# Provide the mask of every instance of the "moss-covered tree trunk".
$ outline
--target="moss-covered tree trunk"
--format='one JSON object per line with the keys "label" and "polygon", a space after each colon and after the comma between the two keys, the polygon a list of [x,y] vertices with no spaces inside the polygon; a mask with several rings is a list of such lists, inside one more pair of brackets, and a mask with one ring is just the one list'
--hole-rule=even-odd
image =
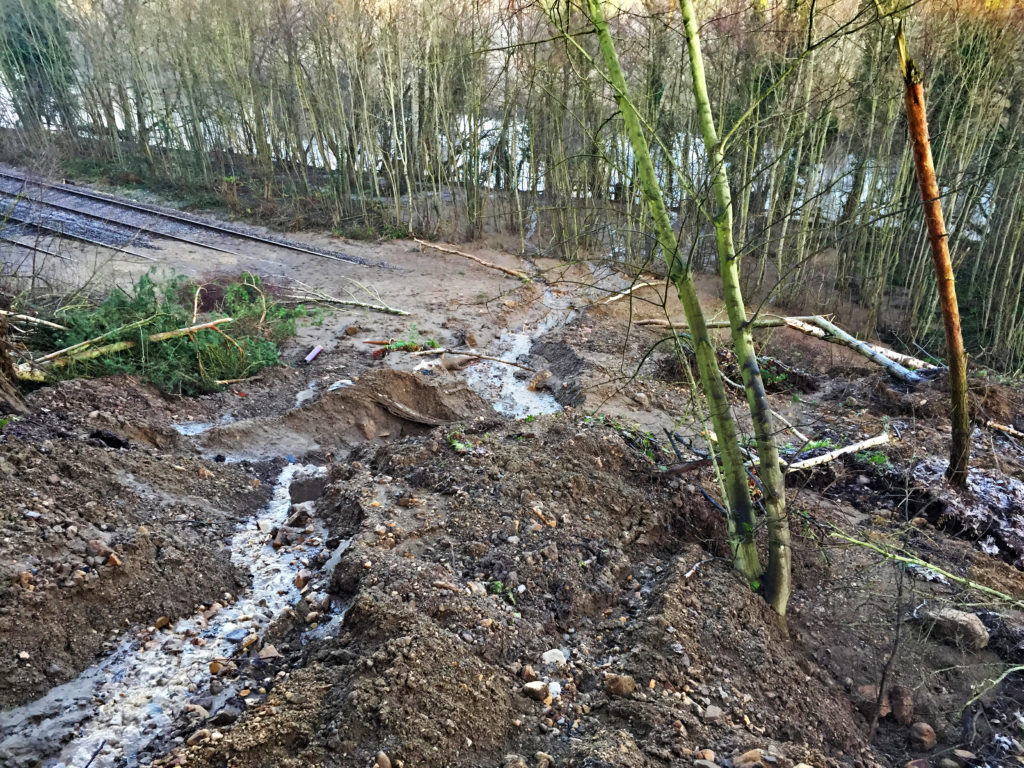
{"label": "moss-covered tree trunk", "polygon": [[729,318],[733,344],[742,375],[760,458],[759,472],[764,493],[768,533],[768,569],[765,575],[765,593],[769,603],[780,616],[784,616],[789,597],[791,560],[790,537],[785,501],[785,487],[775,440],[772,416],[754,348],[741,290],[739,260],[735,247],[733,228],[733,207],[723,147],[718,138],[706,82],[697,22],[692,0],[679,0],[686,36],[695,98],[699,122],[711,172],[714,201],[713,222],[715,228],[724,298]]}
{"label": "moss-covered tree trunk", "polygon": [[680,258],[677,239],[670,220],[638,112],[629,97],[625,80],[603,10],[602,0],[588,0],[590,18],[598,37],[601,51],[635,157],[637,173],[654,222],[656,235],[685,314],[697,358],[699,375],[707,398],[712,422],[719,439],[727,500],[730,510],[727,525],[735,566],[750,580],[760,578],[760,564],[753,533],[755,520],[735,423],[729,408],[725,388],[689,267]]}

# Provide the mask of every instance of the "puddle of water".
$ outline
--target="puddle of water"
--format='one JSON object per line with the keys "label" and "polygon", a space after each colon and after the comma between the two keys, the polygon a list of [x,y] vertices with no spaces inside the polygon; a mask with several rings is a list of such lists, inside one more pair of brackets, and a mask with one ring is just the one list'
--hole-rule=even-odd
{"label": "puddle of water", "polygon": [[186,422],[174,423],[170,426],[181,435],[192,437],[200,435],[213,428],[231,423],[235,420],[233,414],[227,413],[216,422]]}
{"label": "puddle of water", "polygon": [[[251,586],[231,605],[226,605],[208,621],[199,616],[180,619],[170,630],[156,633],[157,647],[145,648],[135,636],[128,636],[114,652],[67,684],[52,689],[45,697],[19,708],[0,713],[0,765],[14,767],[81,768],[95,756],[90,768],[137,765],[140,752],[157,738],[183,712],[196,691],[206,690],[210,679],[209,662],[242,654],[237,639],[252,632],[261,635],[278,615],[301,598],[292,580],[323,544],[311,539],[306,548],[274,550],[267,539],[270,528],[285,523],[291,512],[289,487],[296,477],[324,474],[324,468],[294,464],[284,467],[269,505],[235,534],[231,541],[232,561],[250,574]],[[224,681],[225,689],[218,698],[222,701],[234,694],[230,681]],[[330,558],[335,564],[348,544],[344,542]],[[324,625],[335,626],[337,615]]]}
{"label": "puddle of water", "polygon": [[317,393],[317,385],[315,381],[311,381],[307,388],[301,390],[296,394],[295,407],[298,408],[315,398]]}

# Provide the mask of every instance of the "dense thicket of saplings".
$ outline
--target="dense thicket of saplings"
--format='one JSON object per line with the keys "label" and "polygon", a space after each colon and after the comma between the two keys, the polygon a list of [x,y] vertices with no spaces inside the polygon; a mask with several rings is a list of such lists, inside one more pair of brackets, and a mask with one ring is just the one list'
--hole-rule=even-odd
{"label": "dense thicket of saplings", "polygon": [[[575,257],[610,252],[630,264],[657,263],[652,228],[634,178],[634,160],[589,26],[580,9],[561,3],[549,15],[535,4],[469,0],[0,0],[0,114],[5,158],[58,157],[65,169],[164,186],[197,200],[211,196],[243,213],[300,225],[326,223],[347,234],[433,233],[462,238],[498,228],[555,255]],[[858,331],[888,331],[942,350],[936,295],[888,25],[876,22],[877,6],[855,2],[711,0],[699,4],[709,89],[723,129],[737,221],[737,243],[751,296],[774,288],[777,300],[799,305],[853,300],[864,309]],[[1024,252],[1024,153],[1024,18],[1013,2],[925,0],[904,12],[915,57],[929,78],[929,121],[958,280],[968,350],[988,365],[1024,366]],[[699,211],[712,200],[677,5],[672,0],[625,4],[611,22],[625,72],[651,135],[659,180],[676,212],[676,226],[699,266],[715,264],[715,232]],[[577,32],[578,46],[567,45],[559,30]]]}

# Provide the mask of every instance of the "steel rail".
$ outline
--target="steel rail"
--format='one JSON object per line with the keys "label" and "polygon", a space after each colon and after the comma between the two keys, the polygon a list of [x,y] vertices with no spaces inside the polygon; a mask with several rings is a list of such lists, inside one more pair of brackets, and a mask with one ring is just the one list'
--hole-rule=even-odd
{"label": "steel rail", "polygon": [[88,237],[84,235],[67,232],[57,227],[45,223],[25,218],[14,212],[6,212],[6,218],[39,229],[48,231],[65,238],[71,239],[106,248],[151,262],[156,262],[157,259],[122,246],[112,244]]}
{"label": "steel rail", "polygon": [[289,240],[263,237],[240,229],[227,226],[137,203],[125,201],[114,197],[62,183],[48,182],[41,179],[0,170],[0,178],[10,179],[25,184],[34,184],[42,188],[80,197],[182,223],[235,237],[291,250],[332,260],[361,265],[366,264],[363,260],[331,253],[325,250],[311,248]]}
{"label": "steel rail", "polygon": [[[77,216],[92,219],[121,228],[145,233],[155,236],[201,247],[239,257],[246,258],[246,254],[219,246],[172,233],[165,232],[145,226],[126,223],[106,216],[47,200],[43,200],[21,196],[13,192],[0,188],[0,196],[5,196],[14,200],[15,204],[20,203],[27,205],[41,205],[68,212]],[[20,219],[25,223],[35,224],[36,223]],[[107,245],[107,247],[118,248],[119,246]]]}

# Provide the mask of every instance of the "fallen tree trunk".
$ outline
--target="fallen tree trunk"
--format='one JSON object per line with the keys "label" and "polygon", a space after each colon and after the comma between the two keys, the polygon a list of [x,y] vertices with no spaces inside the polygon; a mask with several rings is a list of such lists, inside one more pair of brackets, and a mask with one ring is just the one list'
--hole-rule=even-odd
{"label": "fallen tree trunk", "polygon": [[[132,340],[115,342],[102,346],[89,349],[89,345],[104,337],[91,340],[74,345],[19,367],[16,373],[17,377],[22,380],[40,382],[45,381],[45,373],[40,367],[40,363],[45,363],[48,368],[57,368],[136,347],[137,342]],[[153,334],[147,337],[147,342],[158,342],[193,334],[202,330],[218,330],[218,326],[232,322],[233,318],[221,318],[180,329]]]}
{"label": "fallen tree trunk", "polygon": [[888,433],[882,434],[826,453],[819,456],[791,463],[786,469],[786,473],[809,468],[830,462],[842,456],[889,443],[890,437]]}
{"label": "fallen tree trunk", "polygon": [[0,310],[0,314],[8,318],[25,322],[32,324],[44,326],[52,329],[65,331],[69,328],[37,317],[12,312],[5,310]]}
{"label": "fallen tree trunk", "polygon": [[[748,328],[788,327],[827,342],[843,345],[854,350],[882,366],[895,376],[909,383],[917,383],[923,380],[921,376],[908,369],[927,370],[937,370],[938,366],[919,359],[873,343],[861,341],[839,328],[822,316],[799,316],[791,317],[771,316],[748,320]],[[646,319],[635,321],[637,325],[646,326],[671,327],[669,321],[662,319]],[[713,321],[706,324],[709,329],[723,329],[731,327],[728,321]]]}
{"label": "fallen tree trunk", "polygon": [[924,380],[920,375],[910,370],[894,360],[883,354],[874,346],[861,341],[839,328],[821,316],[815,316],[808,321],[822,330],[826,333],[825,340],[833,340],[856,351],[884,368],[892,375],[909,384],[916,384]]}
{"label": "fallen tree trunk", "polygon": [[644,282],[639,282],[634,284],[629,288],[604,299],[598,303],[603,305],[607,305],[615,302],[632,295],[636,291],[649,287],[658,287],[660,283]]}
{"label": "fallen tree trunk", "polygon": [[477,256],[453,249],[429,243],[417,238],[413,238],[414,241],[422,246],[436,250],[440,252],[463,257],[471,260],[479,264],[488,268],[500,271],[516,278],[528,281],[532,278],[524,272],[505,267],[485,260]]}

